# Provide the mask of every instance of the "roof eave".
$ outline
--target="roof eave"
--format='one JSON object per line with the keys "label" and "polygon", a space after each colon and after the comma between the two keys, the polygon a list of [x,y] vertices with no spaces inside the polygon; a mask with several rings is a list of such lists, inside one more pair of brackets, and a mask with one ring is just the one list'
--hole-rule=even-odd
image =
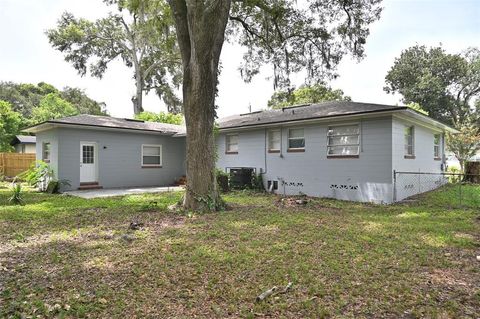
{"label": "roof eave", "polygon": [[142,132],[153,134],[153,133],[158,134],[170,136],[175,136],[178,132],[164,132],[156,130],[141,129],[135,128],[130,128],[114,127],[98,125],[87,124],[73,123],[67,123],[55,121],[47,121],[27,128],[22,130],[24,132],[33,133],[37,133],[56,128],[60,128],[64,127],[71,128],[69,127],[84,128],[89,128],[103,130],[115,130],[141,133]]}

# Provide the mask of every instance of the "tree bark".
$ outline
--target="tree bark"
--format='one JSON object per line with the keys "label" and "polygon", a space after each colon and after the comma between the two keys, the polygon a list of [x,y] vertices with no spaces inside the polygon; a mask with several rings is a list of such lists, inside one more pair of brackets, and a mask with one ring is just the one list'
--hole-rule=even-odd
{"label": "tree bark", "polygon": [[206,0],[202,1],[190,0],[169,0],[174,16],[178,41],[182,57],[183,69],[183,95],[185,118],[187,132],[186,141],[186,162],[187,188],[184,200],[184,208],[191,210],[212,210],[217,209],[220,198],[217,189],[215,179],[215,151],[214,140],[215,100],[218,76],[218,69],[219,59],[224,40],[224,35],[230,9],[231,0]]}
{"label": "tree bark", "polygon": [[132,97],[132,101],[135,115],[140,113],[144,111],[143,106],[143,86],[144,84],[142,75],[136,67],[136,74],[135,78],[136,84],[136,89],[135,96]]}

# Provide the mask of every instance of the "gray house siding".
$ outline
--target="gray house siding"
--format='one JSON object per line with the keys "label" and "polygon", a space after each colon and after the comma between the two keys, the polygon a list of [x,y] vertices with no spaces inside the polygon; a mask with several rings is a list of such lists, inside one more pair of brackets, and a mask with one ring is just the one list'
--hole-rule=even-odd
{"label": "gray house siding", "polygon": [[55,178],[58,178],[59,174],[58,167],[59,167],[58,163],[59,155],[58,131],[57,129],[53,129],[48,131],[37,134],[36,151],[36,160],[42,160],[43,154],[43,147],[45,143],[50,143],[50,162],[49,164],[53,171]]}
{"label": "gray house siding", "polygon": [[[392,119],[392,142],[393,148],[392,157],[393,169],[398,172],[418,172],[441,173],[443,160],[438,160],[434,158],[434,134],[441,134],[440,149],[440,158],[444,158],[445,145],[444,142],[444,133],[440,130],[434,130],[406,120],[395,118]],[[425,176],[405,174],[397,174],[396,193],[396,200],[401,200],[407,197],[434,189],[446,183],[444,179],[441,175],[435,176],[436,175]],[[409,126],[414,126],[414,152],[415,158],[405,158],[405,142],[404,129]]]}
{"label": "gray house siding", "polygon": [[[105,188],[119,187],[171,185],[177,179],[185,174],[185,138],[165,136],[156,133],[134,132],[128,132],[104,130],[59,128],[54,130],[39,133],[37,138],[44,140],[49,138],[57,141],[58,164],[58,178],[69,180],[71,184],[70,189],[77,189],[80,185],[80,142],[97,142],[98,183]],[[162,145],[162,168],[141,168],[142,144],[149,144]]]}
{"label": "gray house siding", "polygon": [[[255,167],[258,172],[265,172],[263,177],[265,185],[270,180],[279,182],[277,193],[293,195],[303,193],[311,196],[328,197],[349,200],[381,202],[390,202],[392,198],[392,124],[391,117],[380,118],[349,122],[332,121],[327,124],[317,124],[275,127],[281,129],[281,153],[268,153],[266,147],[266,129],[238,131],[238,154],[225,154],[225,133],[220,134],[217,140],[217,145],[219,156],[217,167],[223,170],[227,170],[231,167]],[[346,123],[359,123],[361,130],[361,150],[359,158],[351,159],[327,158],[327,131],[329,125],[340,125]],[[295,153],[287,152],[288,129],[293,127],[304,128],[305,140],[305,152]]]}

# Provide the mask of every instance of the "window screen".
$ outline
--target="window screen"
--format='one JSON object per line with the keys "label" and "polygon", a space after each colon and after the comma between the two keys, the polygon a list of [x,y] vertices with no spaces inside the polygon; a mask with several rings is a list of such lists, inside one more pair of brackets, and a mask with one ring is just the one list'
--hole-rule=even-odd
{"label": "window screen", "polygon": [[305,147],[304,128],[299,128],[301,129],[289,129],[288,142],[288,148],[291,149],[304,149]]}
{"label": "window screen", "polygon": [[142,154],[142,165],[149,166],[158,166],[162,164],[161,155],[162,157],[162,152],[161,145],[143,145]]}
{"label": "window screen", "polygon": [[341,126],[332,126],[328,128],[327,139],[328,137],[327,155],[338,156],[359,155],[360,145],[360,134],[359,125],[345,125]]}

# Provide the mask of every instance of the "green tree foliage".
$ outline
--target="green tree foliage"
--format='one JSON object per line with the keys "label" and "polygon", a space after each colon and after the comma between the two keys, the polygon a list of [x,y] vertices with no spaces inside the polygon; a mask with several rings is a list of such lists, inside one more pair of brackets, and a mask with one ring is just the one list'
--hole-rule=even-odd
{"label": "green tree foliage", "polygon": [[453,152],[459,161],[463,170],[465,161],[476,153],[480,146],[480,50],[476,48],[471,48],[461,54],[449,54],[441,47],[428,48],[424,46],[415,45],[402,52],[400,57],[396,59],[393,66],[386,76],[386,85],[385,90],[390,93],[400,93],[403,97],[403,103],[418,103],[431,117],[452,125],[459,130],[461,134],[447,134],[447,148]]}
{"label": "green tree foliage", "polygon": [[12,150],[10,143],[14,136],[19,133],[20,126],[22,125],[22,117],[20,113],[14,111],[11,106],[9,102],[0,100],[0,152],[6,152]]}
{"label": "green tree foliage", "polygon": [[423,109],[421,105],[417,103],[413,102],[410,103],[406,105],[406,106],[414,110],[427,116],[429,115],[429,112]]}
{"label": "green tree foliage", "polygon": [[12,106],[14,110],[22,114],[27,120],[31,117],[33,109],[39,106],[42,99],[47,95],[51,93],[57,94],[63,99],[71,103],[77,110],[81,114],[106,115],[105,107],[105,103],[96,101],[88,97],[83,90],[76,88],[66,87],[62,90],[59,90],[52,85],[44,82],[41,82],[37,84],[31,84],[7,82],[0,82],[0,100],[8,101]]}
{"label": "green tree foliage", "polygon": [[189,209],[210,209],[211,205],[206,205],[202,199],[208,198],[216,202],[219,197],[216,190],[215,173],[214,121],[216,114],[215,98],[217,93],[220,55],[226,37],[247,47],[241,73],[245,81],[250,81],[264,63],[272,65],[274,87],[281,89],[290,88],[290,75],[306,69],[306,83],[320,83],[327,78],[336,76],[336,68],[343,57],[349,53],[358,59],[362,58],[370,24],[379,19],[381,0],[335,0],[331,1],[317,0],[298,1],[294,0],[218,0],[208,1],[168,0],[172,10],[183,67],[183,102],[187,131],[195,133],[187,135],[186,165],[187,177],[187,189],[184,199],[184,208]]}
{"label": "green tree foliage", "polygon": [[447,134],[447,144],[450,151],[454,153],[460,164],[462,172],[464,172],[465,164],[471,157],[475,155],[480,148],[480,132],[478,126],[472,123],[468,123],[456,128],[461,132],[457,134]]}
{"label": "green tree foliage", "polygon": [[389,93],[401,93],[404,103],[414,102],[419,104],[434,118],[459,128],[466,123],[473,122],[479,123],[479,108],[475,107],[474,100],[480,98],[480,50],[471,48],[462,54],[449,54],[441,47],[428,48],[424,46],[415,45],[402,52],[400,57],[396,59],[391,69],[387,74],[385,91]]}
{"label": "green tree foliage", "polygon": [[271,108],[280,108],[293,105],[317,103],[327,101],[351,101],[350,96],[345,96],[343,91],[339,89],[335,90],[323,84],[317,84],[313,85],[305,85],[293,91],[288,90],[278,91],[274,93],[268,102],[268,106]]}
{"label": "green tree foliage", "polygon": [[135,114],[135,119],[146,121],[164,123],[180,125],[183,124],[183,115],[181,114],[177,114],[161,112],[157,113],[145,111],[141,113],[136,115]]}
{"label": "green tree foliage", "polygon": [[70,103],[77,109],[78,113],[82,114],[101,115],[107,115],[106,110],[106,104],[103,102],[98,102],[88,97],[82,89],[69,87],[67,85],[60,93],[61,98]]}
{"label": "green tree foliage", "polygon": [[41,99],[39,106],[33,109],[31,118],[30,119],[30,123],[31,125],[43,122],[48,120],[71,116],[79,114],[78,110],[69,102],[61,98],[58,93],[49,93]]}
{"label": "green tree foliage", "polygon": [[128,67],[132,67],[134,71],[133,77],[135,81],[136,92],[132,99],[135,115],[143,111],[142,100],[142,94],[154,90],[157,94],[166,104],[170,112],[177,113],[181,111],[181,100],[174,94],[181,81],[181,66],[170,7],[162,0],[104,0],[105,3],[113,7],[116,13],[111,13],[106,17],[93,21],[81,18],[76,18],[73,14],[65,12],[58,21],[57,27],[46,32],[51,45],[65,55],[65,60],[70,63],[83,77],[89,69],[91,76],[101,78],[107,69],[110,62],[114,60],[121,60]]}

